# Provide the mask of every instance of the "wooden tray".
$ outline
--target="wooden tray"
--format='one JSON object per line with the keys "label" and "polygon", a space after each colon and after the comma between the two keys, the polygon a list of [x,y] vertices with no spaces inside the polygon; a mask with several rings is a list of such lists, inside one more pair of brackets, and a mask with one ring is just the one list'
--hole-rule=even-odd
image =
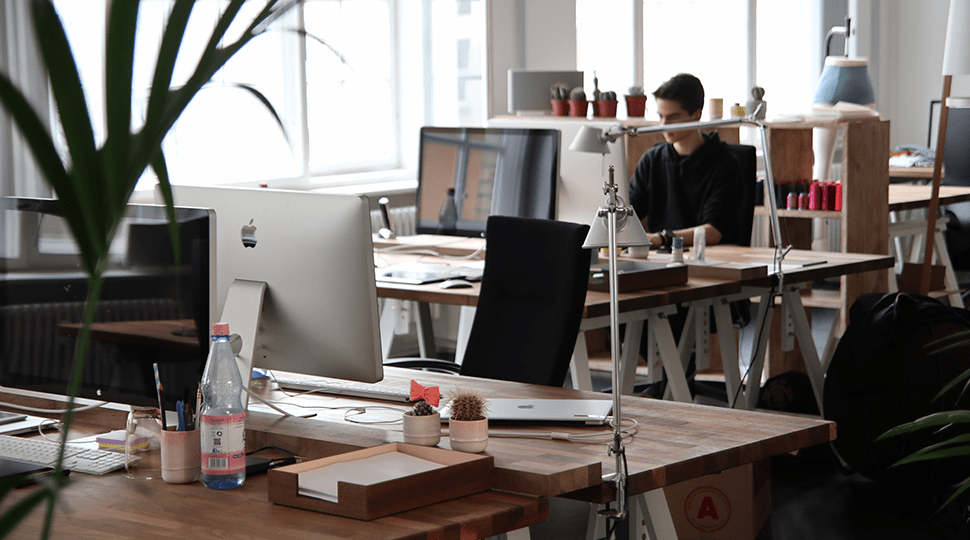
{"label": "wooden tray", "polygon": [[[273,503],[364,520],[371,520],[491,489],[494,463],[493,456],[466,453],[402,443],[393,443],[269,470],[268,482],[269,501]],[[337,485],[337,503],[299,493],[299,475],[303,472],[334,464],[358,460],[392,452],[397,452],[445,465],[441,468],[366,485],[340,481]]]}
{"label": "wooden tray", "polygon": [[[617,261],[618,279],[618,292],[625,292],[649,288],[655,288],[685,284],[688,279],[688,270],[685,265],[669,266],[664,262],[657,262],[625,259]],[[592,266],[588,289],[599,291],[609,291],[609,271],[608,262]]]}

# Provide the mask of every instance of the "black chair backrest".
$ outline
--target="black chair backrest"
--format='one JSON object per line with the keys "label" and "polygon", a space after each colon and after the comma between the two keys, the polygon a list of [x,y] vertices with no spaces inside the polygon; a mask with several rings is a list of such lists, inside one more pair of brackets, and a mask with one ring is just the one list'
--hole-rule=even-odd
{"label": "black chair backrest", "polygon": [[965,186],[970,185],[970,109],[950,108],[948,112],[945,146],[943,159],[946,179],[945,184]]}
{"label": "black chair backrest", "polygon": [[755,146],[728,143],[728,147],[739,163],[742,174],[741,208],[737,231],[736,244],[742,246],[750,246],[754,209],[755,197],[757,186],[757,158]]}
{"label": "black chair backrest", "polygon": [[462,375],[554,386],[563,386],[576,342],[587,290],[591,251],[581,248],[590,226],[549,220],[490,216],[486,228],[487,246],[485,267],[475,316],[460,371]]}

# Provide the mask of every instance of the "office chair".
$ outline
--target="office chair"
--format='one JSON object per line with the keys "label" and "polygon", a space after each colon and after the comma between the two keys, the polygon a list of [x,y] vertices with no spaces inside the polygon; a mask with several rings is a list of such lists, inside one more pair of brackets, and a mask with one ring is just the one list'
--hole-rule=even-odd
{"label": "office chair", "polygon": [[742,176],[740,213],[736,234],[735,243],[740,246],[750,246],[751,234],[752,230],[757,182],[757,162],[756,147],[749,145],[728,143],[728,148],[737,160],[741,169]]}
{"label": "office chair", "polygon": [[[944,171],[943,185],[970,186],[970,109],[951,108],[948,112],[946,139],[943,159]],[[958,203],[943,206],[943,210],[949,219],[945,236],[947,248],[954,268],[963,269],[970,269],[970,203]]]}
{"label": "office chair", "polygon": [[491,216],[486,223],[486,262],[475,314],[464,357],[460,365],[445,361],[426,359],[390,360],[385,365],[410,368],[444,370],[468,376],[563,387],[578,333],[586,296],[591,255],[590,251],[581,247],[589,229],[588,225],[537,219]]}

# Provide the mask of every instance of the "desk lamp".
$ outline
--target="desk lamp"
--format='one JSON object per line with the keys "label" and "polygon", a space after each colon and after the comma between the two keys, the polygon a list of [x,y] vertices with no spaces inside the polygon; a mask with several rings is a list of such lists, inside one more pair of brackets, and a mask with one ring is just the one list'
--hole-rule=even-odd
{"label": "desk lamp", "polygon": [[935,160],[933,172],[930,205],[927,212],[927,228],[923,264],[919,292],[923,295],[928,294],[930,283],[930,274],[933,257],[935,231],[939,207],[939,191],[941,182],[948,114],[948,109],[952,107],[961,108],[970,108],[970,98],[951,98],[950,93],[953,75],[963,75],[970,74],[970,0],[951,0],[949,11],[942,71],[944,77]]}
{"label": "desk lamp", "polygon": [[[618,246],[624,247],[649,245],[649,240],[632,207],[623,204],[614,180],[614,170],[612,165],[609,169],[609,177],[603,189],[607,197],[606,204],[598,209],[583,248],[598,248],[607,247],[609,251],[609,274],[611,353],[613,400],[613,439],[608,449],[610,455],[615,456],[615,472],[610,475],[604,476],[604,480],[613,482],[616,488],[617,509],[600,512],[608,519],[620,520],[626,518],[625,499],[627,475],[621,430],[622,416],[621,412],[619,375],[620,371],[616,253]],[[605,132],[601,129],[583,125],[568,148],[573,151],[605,154],[610,152],[608,144],[614,142],[619,136],[635,136],[642,133],[699,129],[718,126],[746,124],[759,126],[764,150],[765,160],[767,195],[775,249],[774,264],[779,280],[779,291],[783,286],[783,275],[781,271],[781,263],[787,250],[781,250],[781,241],[768,148],[766,129],[763,123],[757,119],[758,109],[745,117],[703,122],[689,122],[632,128],[620,125]]]}

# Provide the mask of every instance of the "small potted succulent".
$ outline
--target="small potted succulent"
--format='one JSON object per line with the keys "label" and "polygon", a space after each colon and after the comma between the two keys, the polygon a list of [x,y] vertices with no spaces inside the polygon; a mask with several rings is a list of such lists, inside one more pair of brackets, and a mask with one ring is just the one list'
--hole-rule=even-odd
{"label": "small potted succulent", "polygon": [[586,117],[589,103],[584,90],[582,87],[576,87],[570,92],[569,99],[569,106],[570,116],[579,117]]}
{"label": "small potted succulent", "polygon": [[441,425],[440,414],[428,401],[421,399],[415,403],[412,410],[404,413],[403,418],[403,434],[404,442],[424,446],[436,446],[440,442],[441,434]]}
{"label": "small potted succulent", "polygon": [[551,86],[551,101],[553,113],[556,116],[567,116],[569,113],[569,107],[570,89],[563,83],[557,83]]}
{"label": "small potted succulent", "polygon": [[594,116],[603,117],[615,117],[617,109],[617,92],[609,91],[599,93],[594,111]]}
{"label": "small potted succulent", "polygon": [[645,114],[645,106],[647,98],[644,93],[643,88],[639,86],[633,86],[628,89],[628,92],[625,96],[628,117],[643,117]]}
{"label": "small potted succulent", "polygon": [[488,442],[487,402],[482,395],[474,391],[458,389],[452,396],[450,403],[451,413],[449,421],[449,433],[450,445],[453,450],[474,453],[479,453],[486,449]]}

